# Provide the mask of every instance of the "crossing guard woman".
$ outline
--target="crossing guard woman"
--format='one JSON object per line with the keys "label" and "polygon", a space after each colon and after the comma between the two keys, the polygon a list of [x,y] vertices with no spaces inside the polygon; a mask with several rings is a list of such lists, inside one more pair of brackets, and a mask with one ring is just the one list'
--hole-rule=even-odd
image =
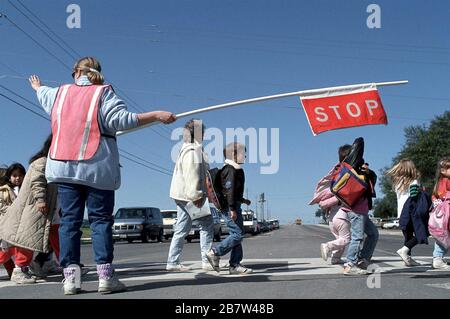
{"label": "crossing guard woman", "polygon": [[110,85],[104,85],[100,64],[95,58],[86,57],[79,60],[74,66],[72,76],[76,82],[56,88],[42,86],[38,77],[34,74],[29,78],[32,88],[36,90],[38,100],[46,112],[50,115],[53,138],[46,166],[46,177],[49,183],[58,183],[58,198],[61,209],[61,221],[59,230],[60,242],[60,263],[64,270],[64,293],[69,295],[79,293],[76,283],[76,265],[80,265],[80,254],[81,226],[83,219],[85,206],[87,207],[94,253],[99,279],[98,292],[108,293],[126,290],[125,285],[119,281],[112,266],[113,252],[112,227],[113,223],[114,193],[120,186],[120,174],[119,155],[115,135],[117,131],[130,129],[157,121],[167,124],[176,121],[175,115],[169,112],[157,111],[137,114],[128,111],[123,101],[119,99]]}

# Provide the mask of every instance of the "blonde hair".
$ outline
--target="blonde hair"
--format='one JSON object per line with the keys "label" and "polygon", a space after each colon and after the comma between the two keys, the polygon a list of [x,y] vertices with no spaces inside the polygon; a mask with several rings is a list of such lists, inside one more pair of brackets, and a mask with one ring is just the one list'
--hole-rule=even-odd
{"label": "blonde hair", "polygon": [[82,74],[87,75],[88,78],[91,83],[97,85],[102,85],[105,81],[103,76],[101,73],[101,66],[98,60],[93,57],[85,57],[78,60],[78,61],[74,66],[73,71],[74,73],[78,70],[82,71]]}
{"label": "blonde hair", "polygon": [[395,190],[402,192],[407,191],[410,185],[414,180],[418,180],[420,177],[420,173],[417,169],[413,161],[407,159],[403,159],[395,165],[386,173],[391,179]]}
{"label": "blonde hair", "polygon": [[444,157],[438,161],[436,174],[435,185],[433,191],[433,195],[437,197],[439,197],[439,183],[442,177],[442,175],[441,170],[445,170],[450,168],[450,158],[448,157]]}
{"label": "blonde hair", "polygon": [[234,142],[227,144],[223,151],[223,154],[226,159],[229,159],[235,161],[237,157],[238,152],[241,151],[245,152],[247,150],[246,149],[245,145],[242,144],[237,142]]}

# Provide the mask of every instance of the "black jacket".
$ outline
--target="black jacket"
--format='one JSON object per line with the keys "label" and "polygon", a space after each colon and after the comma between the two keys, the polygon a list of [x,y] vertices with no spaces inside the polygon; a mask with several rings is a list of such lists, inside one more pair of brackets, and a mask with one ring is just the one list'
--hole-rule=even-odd
{"label": "black jacket", "polygon": [[407,230],[409,222],[412,222],[415,236],[419,244],[428,244],[428,236],[430,236],[428,227],[429,215],[430,208],[432,205],[431,197],[425,192],[421,191],[418,196],[408,198],[404,205],[400,216],[399,225],[402,230]]}
{"label": "black jacket", "polygon": [[220,175],[222,190],[221,203],[220,203],[223,209],[235,210],[239,208],[241,204],[243,199],[245,179],[245,175],[243,169],[236,169],[230,165],[225,165],[221,170]]}

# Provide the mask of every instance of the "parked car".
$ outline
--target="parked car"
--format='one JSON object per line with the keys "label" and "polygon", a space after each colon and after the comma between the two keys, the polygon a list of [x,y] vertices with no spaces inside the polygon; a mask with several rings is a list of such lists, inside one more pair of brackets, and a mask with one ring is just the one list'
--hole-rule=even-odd
{"label": "parked car", "polygon": [[267,221],[269,223],[271,231],[272,230],[279,229],[279,221],[276,219],[272,219]]}
{"label": "parked car", "polygon": [[370,218],[370,219],[376,227],[382,227],[382,220],[381,218],[371,217]]}
{"label": "parked car", "polygon": [[384,223],[382,227],[384,229],[398,229],[399,227],[399,219],[397,219],[393,220],[394,221]]}
{"label": "parked car", "polygon": [[268,223],[266,222],[268,221],[262,220],[264,221],[259,221],[258,223],[260,226],[260,231],[262,232],[266,232],[270,231],[270,228]]}
{"label": "parked car", "polygon": [[[210,207],[212,218],[213,216],[214,231],[213,236],[213,240],[216,241],[220,241],[221,239],[222,234],[221,217],[220,212],[214,207]],[[194,220],[192,223],[191,229],[188,235],[185,239],[186,239],[189,244],[193,239],[199,239],[200,237],[200,229],[198,220]]]}
{"label": "parked car", "polygon": [[129,208],[120,208],[115,215],[115,217],[113,228],[113,240],[126,240],[130,243],[136,240],[140,240],[145,243],[151,240],[156,240],[162,242],[164,238],[163,222],[159,208],[149,207],[131,207]]}
{"label": "parked car", "polygon": [[177,218],[177,210],[162,210],[160,211],[161,213],[163,222],[163,226],[164,238],[167,240],[172,237],[174,232],[174,228],[173,227],[176,222]]}
{"label": "parked car", "polygon": [[244,229],[245,233],[249,233],[253,235],[257,234],[259,229],[258,224],[258,222],[254,212],[251,210],[243,210],[242,213]]}

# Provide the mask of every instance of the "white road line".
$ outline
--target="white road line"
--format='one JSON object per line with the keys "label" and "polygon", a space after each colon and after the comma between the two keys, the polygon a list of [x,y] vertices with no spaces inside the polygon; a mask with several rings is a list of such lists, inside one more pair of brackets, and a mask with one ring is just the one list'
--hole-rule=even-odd
{"label": "white road line", "polygon": [[[254,268],[254,273],[248,276],[266,276],[270,278],[292,276],[342,275],[343,265],[331,265],[320,258],[274,258],[270,259],[244,259],[243,264]],[[116,271],[122,281],[127,282],[143,281],[188,280],[217,277],[228,278],[234,278],[237,276],[228,274],[228,269],[223,269],[220,274],[213,271],[207,272],[201,269],[201,262],[197,261],[185,261],[184,264],[192,267],[192,270],[188,272],[166,272],[164,268],[165,264],[160,264],[144,263],[142,267],[121,267],[118,265]],[[391,271],[424,272],[424,268],[431,271],[431,257],[425,256],[415,258],[424,267],[406,267],[402,261],[398,258],[387,256],[373,258],[375,263],[379,267],[378,271],[382,273]],[[19,286],[5,278],[4,280],[0,281],[0,288],[15,286]],[[155,271],[154,275],[139,275],[139,269],[147,273],[151,268]],[[47,282],[40,279],[39,283],[48,285],[52,284],[62,285],[58,282]],[[87,276],[95,278],[95,270],[91,270]],[[97,283],[96,279],[82,282]],[[131,277],[125,274],[127,272],[133,272]]]}

